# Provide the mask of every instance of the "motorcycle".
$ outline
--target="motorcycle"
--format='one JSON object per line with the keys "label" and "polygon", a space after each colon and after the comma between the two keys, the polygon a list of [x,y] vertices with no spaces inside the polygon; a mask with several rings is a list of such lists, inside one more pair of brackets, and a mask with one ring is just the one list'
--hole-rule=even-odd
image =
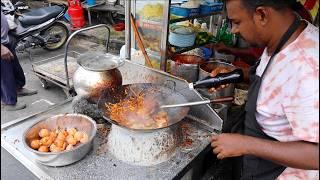
{"label": "motorcycle", "polygon": [[3,0],[1,2],[2,10],[5,15],[9,14],[14,16],[14,22],[17,26],[9,31],[9,35],[12,36],[15,41],[16,52],[22,52],[28,48],[42,47],[48,50],[55,50],[63,46],[66,42],[69,36],[69,29],[66,22],[63,21],[64,15],[67,10],[67,6],[63,5],[59,5],[44,7],[36,9],[29,9],[28,12],[20,13],[20,10],[16,7],[21,6],[21,2],[12,6],[12,4],[10,1],[6,3],[2,3]]}

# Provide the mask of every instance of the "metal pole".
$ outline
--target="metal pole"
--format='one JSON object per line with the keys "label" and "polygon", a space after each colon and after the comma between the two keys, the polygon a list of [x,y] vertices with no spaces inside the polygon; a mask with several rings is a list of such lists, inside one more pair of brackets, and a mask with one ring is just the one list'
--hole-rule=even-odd
{"label": "metal pole", "polygon": [[170,14],[170,8],[171,0],[166,0],[168,1],[164,1],[163,19],[163,30],[161,36],[160,54],[161,58],[160,67],[160,69],[166,72],[167,62],[168,37],[169,32]]}
{"label": "metal pole", "polygon": [[125,58],[129,60],[131,59],[131,24],[130,20],[131,12],[131,0],[126,0],[125,3],[125,48],[126,46],[125,53]]}

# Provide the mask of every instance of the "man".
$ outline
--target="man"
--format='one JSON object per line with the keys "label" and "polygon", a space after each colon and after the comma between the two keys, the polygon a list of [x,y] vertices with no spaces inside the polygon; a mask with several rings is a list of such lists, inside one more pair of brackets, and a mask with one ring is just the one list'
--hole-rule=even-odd
{"label": "man", "polygon": [[[263,52],[264,48],[254,47],[245,48],[229,47],[225,45],[222,43],[217,43],[219,44],[211,45],[211,49],[212,48],[218,52],[221,53],[231,54],[234,55],[247,63],[247,64],[252,65],[255,61],[259,59]],[[309,11],[306,9],[304,7],[298,0],[291,5],[290,6],[302,19],[306,20],[311,23],[313,22],[313,19]]]}
{"label": "man", "polygon": [[211,145],[218,159],[243,156],[242,160],[241,179],[319,179],[319,172],[311,170],[319,170],[319,41],[319,30],[311,24],[305,21],[301,21],[290,8],[292,0],[227,0],[226,5],[228,17],[232,23],[232,32],[239,34],[253,47],[266,47],[260,59],[251,71],[252,74],[243,126],[243,135],[232,133],[225,133],[213,136]]}
{"label": "man", "polygon": [[20,65],[18,60],[13,46],[8,35],[9,27],[6,19],[1,9],[1,108],[7,111],[13,111],[23,109],[26,107],[26,104],[17,102],[17,96],[23,96],[32,95],[38,92],[34,90],[29,90],[23,87],[25,84],[25,78],[24,73]]}

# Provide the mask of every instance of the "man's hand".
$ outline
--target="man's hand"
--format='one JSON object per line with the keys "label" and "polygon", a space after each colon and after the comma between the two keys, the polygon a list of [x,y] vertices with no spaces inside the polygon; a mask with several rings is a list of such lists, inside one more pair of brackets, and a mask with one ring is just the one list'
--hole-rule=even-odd
{"label": "man's hand", "polygon": [[229,134],[225,133],[225,134],[216,135],[212,136],[212,138],[211,145],[213,149],[213,153],[217,154],[217,158],[219,159],[223,159],[229,157],[234,157],[241,156],[245,154],[246,154],[246,136],[238,134]]}
{"label": "man's hand", "polygon": [[233,157],[245,155],[250,155],[258,157],[275,162],[275,163],[283,165],[287,167],[310,170],[319,170],[319,144],[304,141],[282,142],[264,139],[244,135],[236,134],[229,134],[225,133],[225,134],[216,135],[212,136],[211,146],[213,147],[213,151],[217,156],[218,159],[223,159],[229,157]]}
{"label": "man's hand", "polygon": [[13,59],[14,57],[10,50],[8,48],[1,44],[1,59],[9,61]]}
{"label": "man's hand", "polygon": [[213,45],[213,49],[220,53],[225,53],[230,54],[231,53],[229,47],[227,47],[223,42],[219,42],[221,43],[215,44]]}

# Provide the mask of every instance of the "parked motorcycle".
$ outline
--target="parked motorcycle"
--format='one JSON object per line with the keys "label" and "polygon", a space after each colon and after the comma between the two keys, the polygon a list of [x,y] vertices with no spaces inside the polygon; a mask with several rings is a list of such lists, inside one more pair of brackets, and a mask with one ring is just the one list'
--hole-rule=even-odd
{"label": "parked motorcycle", "polygon": [[55,50],[63,46],[67,40],[69,36],[69,30],[67,26],[67,23],[63,21],[64,15],[67,10],[67,7],[63,5],[59,5],[44,7],[36,9],[29,9],[28,12],[20,14],[19,10],[17,6],[22,4],[16,4],[11,7],[2,7],[6,4],[1,3],[3,12],[5,15],[8,14],[14,15],[14,21],[16,25],[16,28],[9,31],[9,35],[15,39],[16,50],[19,52],[23,52],[26,48],[35,47],[42,47],[48,50]]}

